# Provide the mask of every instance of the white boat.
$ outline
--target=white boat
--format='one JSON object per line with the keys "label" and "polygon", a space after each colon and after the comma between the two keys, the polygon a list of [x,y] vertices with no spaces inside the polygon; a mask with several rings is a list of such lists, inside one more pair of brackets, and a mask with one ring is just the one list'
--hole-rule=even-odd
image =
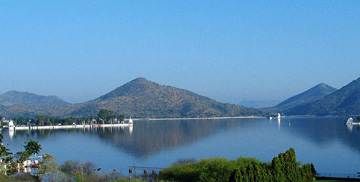
{"label": "white boat", "polygon": [[131,116],[129,120],[129,125],[132,125],[133,123],[133,119],[132,121]]}
{"label": "white boat", "polygon": [[281,116],[279,112],[277,118],[277,119],[281,119]]}

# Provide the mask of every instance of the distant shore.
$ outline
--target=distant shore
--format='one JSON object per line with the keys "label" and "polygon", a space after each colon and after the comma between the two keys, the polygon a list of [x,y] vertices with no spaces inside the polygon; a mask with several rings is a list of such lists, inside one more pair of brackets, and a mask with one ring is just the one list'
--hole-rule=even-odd
{"label": "distant shore", "polygon": [[[237,117],[214,117],[198,118],[132,118],[135,122],[135,120],[138,121],[143,121],[141,120],[150,121],[154,121],[171,120],[201,120],[218,119],[230,119],[247,118],[265,118],[267,117],[255,116],[239,116]],[[126,120],[128,120],[127,118]]]}
{"label": "distant shore", "polygon": [[[238,116],[236,117],[214,117],[196,118],[132,118],[132,120],[137,121],[157,121],[174,120],[203,120],[220,119],[236,119],[243,118],[241,119],[252,118],[268,118],[264,116]],[[324,116],[308,115],[290,115],[288,116],[283,116],[280,118],[287,118],[304,117],[310,118],[313,117],[330,117],[328,118],[335,117],[346,117],[346,116],[328,115]],[[126,119],[124,120],[128,120],[130,119]]]}

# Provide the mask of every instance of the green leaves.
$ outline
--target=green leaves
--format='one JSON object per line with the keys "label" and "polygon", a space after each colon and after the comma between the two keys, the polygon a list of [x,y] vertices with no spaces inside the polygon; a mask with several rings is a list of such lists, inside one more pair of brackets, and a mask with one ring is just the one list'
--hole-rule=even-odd
{"label": "green leaves", "polygon": [[236,160],[229,161],[223,158],[213,158],[200,160],[199,162],[185,163],[176,163],[160,172],[160,177],[165,180],[180,181],[188,181],[224,182],[226,181],[237,182],[276,181],[314,181],[315,179],[316,172],[312,164],[306,164],[300,168],[300,163],[296,161],[295,149],[291,148],[284,153],[280,153],[278,157],[274,157],[271,164],[261,162],[253,158],[245,158],[241,157]]}
{"label": "green leaves", "polygon": [[26,153],[30,155],[33,154],[39,154],[41,149],[42,149],[41,145],[37,142],[39,141],[33,141],[31,138],[29,142],[25,142],[26,145],[24,146],[25,150]]}
{"label": "green leaves", "polygon": [[23,162],[27,160],[27,158],[28,160],[30,156],[27,152],[23,151],[20,151],[15,154],[15,159],[16,157],[18,162]]}
{"label": "green leaves", "polygon": [[98,116],[100,120],[101,120],[103,124],[107,124],[111,122],[110,121],[114,120],[116,116],[113,111],[104,109],[101,109],[99,112]]}

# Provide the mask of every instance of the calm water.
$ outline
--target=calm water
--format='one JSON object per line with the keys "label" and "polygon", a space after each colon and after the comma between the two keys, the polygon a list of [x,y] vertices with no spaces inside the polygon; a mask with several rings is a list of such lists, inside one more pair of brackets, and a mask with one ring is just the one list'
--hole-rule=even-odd
{"label": "calm water", "polygon": [[129,166],[166,167],[180,159],[193,158],[198,159],[212,157],[224,157],[230,159],[234,159],[241,156],[246,157],[254,157],[264,161],[269,161],[280,152],[284,152],[291,147],[295,148],[298,160],[304,163],[313,163],[320,174],[335,176],[354,176],[356,172],[360,171],[360,126],[348,128],[345,123],[347,118],[290,118],[283,118],[280,123],[276,120],[259,119],[198,120],[162,121],[135,121],[134,127],[114,128],[50,130],[17,131],[12,134],[6,130],[2,131],[4,138],[4,143],[14,153],[23,149],[21,145],[30,139],[37,140],[42,146],[42,153],[49,153],[56,157],[60,164],[67,160],[91,161],[104,170],[111,170],[115,169],[126,174]]}

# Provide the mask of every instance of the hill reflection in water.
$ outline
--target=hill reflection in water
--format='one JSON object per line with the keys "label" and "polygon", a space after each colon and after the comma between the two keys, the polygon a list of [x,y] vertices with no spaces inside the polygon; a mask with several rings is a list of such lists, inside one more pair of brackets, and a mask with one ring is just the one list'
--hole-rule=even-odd
{"label": "hill reflection in water", "polygon": [[111,169],[121,167],[123,171],[133,164],[147,166],[165,167],[181,158],[193,158],[198,159],[217,156],[232,159],[242,156],[247,157],[255,157],[263,161],[269,161],[280,152],[284,151],[291,147],[295,148],[298,159],[304,163],[313,163],[319,172],[340,173],[352,173],[360,171],[360,167],[356,161],[360,161],[360,126],[354,126],[350,131],[345,124],[347,118],[284,118],[279,121],[262,118],[247,119],[197,120],[135,121],[133,128],[126,127],[120,128],[104,128],[82,129],[17,131],[10,136],[6,130],[1,131],[4,135],[4,143],[14,152],[22,150],[22,144],[30,138],[37,140],[43,147],[42,153],[48,152],[57,157],[61,163],[68,159],[94,162],[104,169]]}
{"label": "hill reflection in water", "polygon": [[16,131],[16,134],[11,138],[16,141],[18,137],[22,138],[27,136],[31,138],[36,138],[41,141],[42,139],[51,138],[67,134],[82,134],[92,136],[96,136],[102,139],[102,142],[105,142],[121,150],[125,150],[130,154],[140,158],[156,153],[162,150],[166,150],[190,143],[224,130],[239,127],[242,123],[238,119],[231,120],[189,120],[165,121],[137,121],[132,128],[127,127],[105,128],[79,129],[55,130],[42,130],[20,131]]}
{"label": "hill reflection in water", "polygon": [[330,144],[334,141],[339,141],[343,144],[354,149],[352,150],[355,151],[360,152],[360,127],[356,125],[352,126],[351,128],[345,124],[347,119],[348,118],[339,118],[335,117],[331,118],[319,118],[313,117],[315,118],[286,118],[281,121],[287,123],[290,121],[291,125],[291,134],[294,134],[300,137],[306,138],[309,141],[319,146],[325,146]]}

